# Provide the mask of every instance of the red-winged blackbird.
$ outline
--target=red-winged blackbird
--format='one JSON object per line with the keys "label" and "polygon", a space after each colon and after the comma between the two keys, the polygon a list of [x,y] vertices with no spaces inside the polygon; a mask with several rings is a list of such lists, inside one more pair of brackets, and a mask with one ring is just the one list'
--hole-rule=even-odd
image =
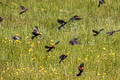
{"label": "red-winged blackbird", "polygon": [[104,30],[103,28],[98,31],[94,30],[91,31],[94,32],[93,36],[97,36],[100,32]]}
{"label": "red-winged blackbird", "polygon": [[74,16],[71,18],[70,18],[68,22],[72,21],[81,20],[83,19],[76,15]]}
{"label": "red-winged blackbird", "polygon": [[65,23],[66,24],[68,23],[63,20],[59,19],[56,21],[60,24],[62,24],[58,27],[59,31],[63,26],[64,28]]}
{"label": "red-winged blackbird", "polygon": [[30,38],[33,39],[38,36],[41,35],[38,31],[38,26],[35,26],[32,33],[34,35]]}
{"label": "red-winged blackbird", "polygon": [[48,49],[47,52],[51,51],[54,47],[55,48],[56,45],[59,44],[60,41],[55,42],[57,43],[50,45],[52,46],[45,46],[46,49]]}
{"label": "red-winged blackbird", "polygon": [[116,30],[116,31],[107,32],[108,36],[110,36],[114,34],[115,32],[119,32],[120,30]]}
{"label": "red-winged blackbird", "polygon": [[72,45],[76,45],[76,44],[80,45],[82,43],[77,41],[79,39],[75,38],[74,38],[68,42]]}
{"label": "red-winged blackbird", "polygon": [[59,63],[61,63],[61,61],[63,61],[66,57],[67,59],[67,55],[62,54],[59,58],[60,59]]}
{"label": "red-winged blackbird", "polygon": [[2,22],[4,18],[0,17],[0,24]]}
{"label": "red-winged blackbird", "polygon": [[103,0],[99,0],[98,8],[99,6],[100,8],[100,5],[105,3],[105,1]]}
{"label": "red-winged blackbird", "polygon": [[82,73],[84,69],[84,63],[80,64],[80,66],[78,67],[79,73],[77,75],[77,76],[81,76]]}
{"label": "red-winged blackbird", "polygon": [[13,40],[20,40],[22,38],[20,36],[16,35],[14,37],[13,35]]}
{"label": "red-winged blackbird", "polygon": [[28,8],[23,7],[25,6],[20,6],[21,10],[20,14],[22,14],[28,10]]}

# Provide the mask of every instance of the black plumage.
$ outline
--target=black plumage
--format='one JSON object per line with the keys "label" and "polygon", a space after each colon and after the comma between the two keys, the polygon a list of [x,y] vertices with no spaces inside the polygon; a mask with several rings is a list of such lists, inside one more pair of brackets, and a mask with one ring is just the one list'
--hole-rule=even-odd
{"label": "black plumage", "polygon": [[66,26],[64,25],[68,23],[63,20],[59,19],[56,21],[60,24],[62,24],[58,27],[59,31],[62,27]]}
{"label": "black plumage", "polygon": [[21,10],[20,14],[26,13],[25,12],[29,9],[24,7],[25,6],[20,6]]}
{"label": "black plumage", "polygon": [[4,18],[2,17],[0,17],[0,24],[2,22]]}
{"label": "black plumage", "polygon": [[78,65],[79,74],[78,72],[77,76],[81,76],[82,73],[84,69],[84,63],[83,63],[81,64],[80,65],[79,67]]}
{"label": "black plumage", "polygon": [[94,32],[93,36],[97,36],[100,32],[104,30],[103,28],[98,31],[93,29],[92,32]]}
{"label": "black plumage", "polygon": [[99,7],[101,7],[99,6],[105,3],[105,1],[103,0],[99,0],[98,8]]}
{"label": "black plumage", "polygon": [[117,32],[119,32],[120,30],[116,30],[116,31],[107,32],[108,36],[110,36]]}
{"label": "black plumage", "polygon": [[57,43],[58,45],[60,41],[57,41],[56,43],[49,46],[45,46],[46,49],[48,49],[47,52],[51,51],[52,49],[56,47]]}
{"label": "black plumage", "polygon": [[30,38],[33,39],[38,36],[41,35],[38,31],[38,26],[35,26],[33,29],[33,33],[32,31],[33,36]]}
{"label": "black plumage", "polygon": [[61,63],[61,61],[63,61],[66,57],[67,59],[67,55],[62,54],[59,58],[60,59],[59,63]]}

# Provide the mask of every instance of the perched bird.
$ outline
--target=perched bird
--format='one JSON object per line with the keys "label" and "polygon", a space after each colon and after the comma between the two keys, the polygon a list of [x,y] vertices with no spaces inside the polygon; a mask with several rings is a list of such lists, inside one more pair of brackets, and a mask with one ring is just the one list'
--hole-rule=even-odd
{"label": "perched bird", "polygon": [[22,14],[28,10],[28,8],[23,7],[25,6],[20,6],[21,10],[20,14]]}
{"label": "perched bird", "polygon": [[104,30],[103,28],[98,31],[94,30],[91,31],[94,32],[93,36],[97,36],[100,32]]}
{"label": "perched bird", "polygon": [[17,34],[11,38],[13,38],[13,40],[20,40],[22,38]]}
{"label": "perched bird", "polygon": [[67,59],[67,55],[62,54],[59,58],[60,59],[59,63],[61,63],[61,61],[63,61],[66,57]]}
{"label": "perched bird", "polygon": [[74,38],[68,42],[72,45],[76,45],[76,44],[80,45],[82,43],[77,41],[79,39],[75,38]]}
{"label": "perched bird", "polygon": [[84,63],[80,64],[80,66],[78,67],[79,73],[77,75],[77,76],[81,76],[82,73],[84,69]]}
{"label": "perched bird", "polygon": [[74,16],[71,18],[70,18],[68,22],[72,21],[81,20],[83,19],[76,15]]}
{"label": "perched bird", "polygon": [[120,30],[116,30],[116,31],[107,32],[108,36],[110,36],[114,34],[115,32],[119,32]]}
{"label": "perched bird", "polygon": [[42,34],[38,32],[38,26],[35,26],[33,29],[33,33],[32,31],[33,36],[30,38],[33,39],[38,36]]}
{"label": "perched bird", "polygon": [[2,22],[4,18],[0,17],[0,24]]}
{"label": "perched bird", "polygon": [[51,51],[52,49],[56,47],[57,43],[58,45],[60,41],[57,41],[56,43],[49,46],[45,46],[46,49],[48,49],[47,52]]}
{"label": "perched bird", "polygon": [[98,8],[99,7],[101,7],[99,6],[105,3],[105,1],[103,0],[99,0]]}
{"label": "perched bird", "polygon": [[59,19],[56,21],[60,24],[62,24],[58,27],[59,31],[63,26],[64,28],[65,23],[66,24],[68,23],[63,20]]}

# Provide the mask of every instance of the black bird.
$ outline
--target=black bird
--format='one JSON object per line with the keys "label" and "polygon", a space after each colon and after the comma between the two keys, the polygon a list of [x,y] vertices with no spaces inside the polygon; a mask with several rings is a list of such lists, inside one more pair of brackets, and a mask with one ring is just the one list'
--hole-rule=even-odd
{"label": "black bird", "polygon": [[13,40],[20,40],[22,38],[18,35],[14,35],[16,36],[13,36]]}
{"label": "black bird", "polygon": [[58,45],[60,41],[57,41],[56,43],[49,46],[45,46],[46,49],[48,49],[47,52],[51,51],[52,49],[56,47],[57,43]]}
{"label": "black bird", "polygon": [[0,24],[2,22],[4,18],[0,17]]}
{"label": "black bird", "polygon": [[23,7],[25,6],[20,6],[21,10],[20,14],[22,14],[28,10],[28,8]]}
{"label": "black bird", "polygon": [[83,19],[78,16],[77,15],[73,16],[72,18],[70,18],[68,22],[73,21],[81,20]]}
{"label": "black bird", "polygon": [[41,35],[38,31],[38,26],[35,26],[32,33],[34,35],[30,38],[33,39],[38,36]]}
{"label": "black bird", "polygon": [[67,55],[62,54],[59,58],[60,59],[59,63],[61,63],[61,61],[63,61],[66,57],[67,59]]}
{"label": "black bird", "polygon": [[81,76],[82,73],[84,69],[84,63],[80,64],[80,66],[78,67],[79,73],[77,75],[77,76]]}
{"label": "black bird", "polygon": [[120,30],[116,30],[116,31],[107,32],[108,36],[110,36],[114,34],[115,32],[119,32]]}
{"label": "black bird", "polygon": [[68,42],[72,45],[76,45],[76,44],[80,45],[82,43],[77,41],[79,39],[75,38],[74,38]]}
{"label": "black bird", "polygon": [[62,24],[58,27],[59,31],[63,26],[64,28],[65,23],[66,24],[68,23],[63,20],[59,19],[56,21],[60,24]]}
{"label": "black bird", "polygon": [[92,30],[92,32],[94,32],[93,36],[97,36],[100,32],[104,30],[103,28],[98,31],[96,30]]}
{"label": "black bird", "polygon": [[101,7],[99,6],[105,3],[105,1],[103,0],[99,0],[98,8],[99,7]]}

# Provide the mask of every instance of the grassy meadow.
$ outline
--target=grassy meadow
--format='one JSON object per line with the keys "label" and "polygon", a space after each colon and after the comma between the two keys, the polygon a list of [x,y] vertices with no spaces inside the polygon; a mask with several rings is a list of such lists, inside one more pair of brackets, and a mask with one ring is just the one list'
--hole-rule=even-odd
{"label": "grassy meadow", "polygon": [[[106,33],[107,32],[120,29],[120,4],[119,0],[105,0],[105,4],[98,8],[98,0],[0,0],[0,16],[5,18],[4,19],[0,26],[0,80],[120,80],[120,32],[115,33],[111,36],[107,36]],[[80,16],[84,20],[76,21],[72,22],[65,25],[65,27],[58,31],[59,24],[57,22],[57,18],[62,19],[66,21],[74,15]],[[55,42],[60,40],[60,44],[57,45],[55,49],[50,52],[46,52],[45,46]],[[32,33],[34,26],[38,26],[39,30],[42,34],[33,40],[31,40]],[[68,43],[73,38],[77,38],[81,41],[82,45],[75,45],[73,46]],[[78,72],[78,66],[82,63],[84,63],[84,71],[81,76],[75,76]],[[93,36],[92,29],[98,30],[104,27],[104,31],[97,36]],[[66,54],[69,56],[59,65],[59,56],[62,54]],[[20,5],[24,6],[29,9],[20,16]],[[23,38],[18,41],[13,41],[12,37],[16,34],[18,34]]]}

